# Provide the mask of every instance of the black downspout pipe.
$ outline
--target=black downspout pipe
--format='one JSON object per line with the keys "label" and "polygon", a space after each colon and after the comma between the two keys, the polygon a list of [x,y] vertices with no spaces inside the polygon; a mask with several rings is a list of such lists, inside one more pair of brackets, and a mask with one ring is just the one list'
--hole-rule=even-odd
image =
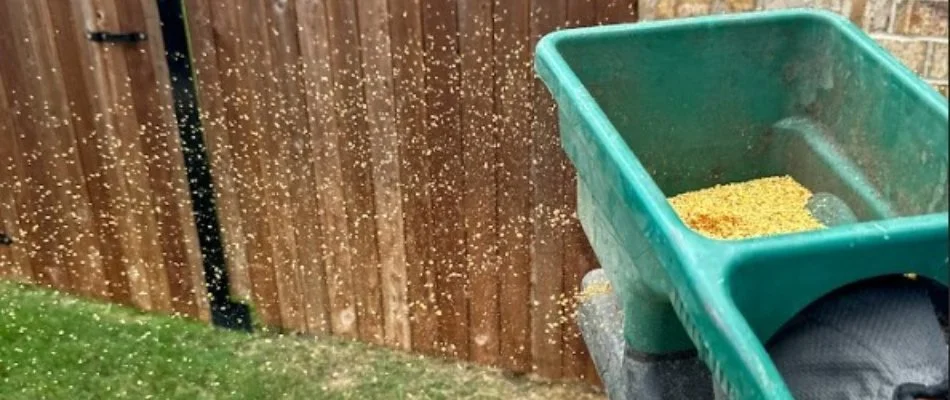
{"label": "black downspout pipe", "polygon": [[220,227],[216,211],[214,185],[208,156],[204,142],[195,82],[191,61],[190,46],[182,0],[157,0],[175,109],[176,119],[178,125],[197,230],[203,261],[203,265],[213,324],[225,328],[250,331],[252,323],[248,306],[230,301],[228,277]]}

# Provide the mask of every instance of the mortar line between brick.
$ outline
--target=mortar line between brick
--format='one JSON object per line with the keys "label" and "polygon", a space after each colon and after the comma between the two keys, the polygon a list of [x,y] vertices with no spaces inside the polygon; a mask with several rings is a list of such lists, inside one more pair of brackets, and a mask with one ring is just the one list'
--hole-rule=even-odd
{"label": "mortar line between brick", "polygon": [[931,43],[927,43],[924,58],[921,75],[927,77],[931,76],[930,72],[930,68],[932,63],[931,59],[932,59],[935,48],[934,43],[930,42]]}
{"label": "mortar line between brick", "polygon": [[[892,33],[894,32],[896,26],[897,12],[897,4],[899,0],[891,0],[891,8],[889,13],[888,24],[886,28],[887,32]],[[913,1],[909,0],[907,1]]]}
{"label": "mortar line between brick", "polygon": [[869,35],[875,39],[879,39],[908,42],[915,41],[930,43],[947,44],[950,40],[950,39],[943,37],[902,35],[890,33],[873,33]]}

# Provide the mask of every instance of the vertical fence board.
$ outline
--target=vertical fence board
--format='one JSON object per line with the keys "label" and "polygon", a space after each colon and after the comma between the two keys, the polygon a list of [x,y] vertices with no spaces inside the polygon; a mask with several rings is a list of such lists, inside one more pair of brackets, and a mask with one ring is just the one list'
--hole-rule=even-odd
{"label": "vertical fence board", "polygon": [[[69,124],[71,112],[67,99],[65,81],[61,73],[62,65],[57,52],[57,37],[47,3],[39,2],[24,7],[28,10],[32,33],[29,40],[38,45],[39,70],[35,71],[42,79],[43,111],[47,120],[40,123],[42,128],[56,131],[59,146],[53,146],[68,153],[51,152],[47,149],[47,155],[53,158],[65,159],[64,165],[68,172],[67,177],[60,176],[52,177],[50,184],[65,189],[54,207],[63,212],[56,221],[61,224],[69,226],[67,236],[58,238],[56,249],[50,249],[64,256],[73,289],[89,296],[106,297],[108,290],[104,279],[101,258],[99,254],[100,243],[94,236],[94,231],[91,227],[92,217],[90,213],[88,193],[84,184],[83,167],[80,160],[76,155],[76,140],[74,128]],[[58,191],[53,187],[46,190]]]}
{"label": "vertical fence board", "polygon": [[[148,190],[147,168],[142,151],[140,124],[135,112],[132,88],[123,48],[105,43],[91,43],[85,46],[87,61],[93,66],[87,86],[97,94],[93,107],[98,116],[95,120],[97,141],[96,149],[104,155],[98,168],[89,172],[103,174],[104,203],[96,207],[105,219],[100,230],[112,280],[123,279],[128,281],[129,301],[138,307],[148,310],[153,309],[150,270],[161,267],[161,250],[155,245],[156,222],[151,213],[153,208],[151,194]],[[115,3],[107,0],[92,0],[83,2],[76,8],[76,18],[82,28],[71,32],[105,31],[119,31],[119,17]]]}
{"label": "vertical fence board", "polygon": [[[128,223],[121,228],[118,219],[127,212],[125,198],[121,193],[124,181],[116,165],[119,161],[115,147],[110,142],[108,133],[102,131],[105,116],[93,117],[102,113],[101,103],[106,95],[96,90],[96,67],[100,60],[93,58],[89,45],[81,42],[86,22],[83,17],[82,2],[60,2],[50,5],[53,18],[59,24],[63,24],[60,37],[66,44],[59,47],[64,69],[72,71],[67,82],[67,94],[73,109],[72,116],[77,135],[77,143],[84,170],[88,177],[86,181],[102,250],[103,268],[112,300],[126,304],[133,304],[133,292],[126,265],[123,261],[123,245],[127,244],[131,248],[135,246],[123,228],[129,229]],[[109,182],[118,182],[114,186]]]}
{"label": "vertical fence board", "polygon": [[[564,320],[561,305],[564,300],[563,273],[564,265],[564,223],[571,211],[565,202],[563,169],[566,163],[559,145],[556,108],[553,100],[539,79],[534,79],[532,90],[534,109],[531,174],[531,181],[534,186],[533,199],[533,233],[531,249],[532,278],[531,305],[531,331],[532,369],[540,375],[549,378],[561,377],[562,343],[562,326],[572,322]],[[541,36],[556,29],[566,18],[567,6],[566,1],[534,1],[531,6],[531,48],[535,46]]]}
{"label": "vertical fence board", "polygon": [[76,137],[76,144],[85,179],[91,207],[94,231],[100,245],[106,288],[111,299],[120,303],[131,304],[131,297],[126,269],[121,259],[120,241],[117,237],[117,224],[112,222],[116,210],[110,209],[109,174],[115,170],[104,170],[106,160],[112,159],[112,147],[103,147],[94,116],[99,112],[94,104],[99,101],[99,93],[90,92],[93,70],[85,66],[91,65],[86,39],[83,34],[82,23],[77,2],[52,2],[48,4],[52,23],[58,38],[58,50],[67,97],[71,110],[70,117]]}
{"label": "vertical fence board", "polygon": [[[563,373],[564,377],[582,378],[595,385],[599,385],[599,379],[593,363],[588,353],[587,347],[574,320],[576,303],[574,297],[579,291],[582,279],[586,273],[598,267],[597,261],[578,220],[573,214],[564,229],[565,247],[565,261],[564,284],[566,301],[562,306],[564,315],[570,318],[570,322],[564,326],[563,335]],[[565,198],[572,206],[576,208],[576,186],[570,183]]]}
{"label": "vertical fence board", "polygon": [[326,331],[326,318],[325,305],[316,291],[325,292],[323,263],[320,254],[321,239],[317,234],[320,225],[315,224],[317,208],[311,157],[312,137],[307,118],[306,98],[302,75],[296,3],[283,1],[274,1],[269,4],[274,26],[271,38],[275,61],[275,72],[280,95],[277,114],[280,127],[274,127],[284,131],[281,154],[285,164],[274,178],[286,180],[289,186],[284,192],[288,219],[287,224],[294,239],[292,267],[290,271],[299,304],[294,308],[299,314],[298,330],[321,333]]}
{"label": "vertical fence board", "polygon": [[390,1],[390,27],[395,109],[395,122],[400,148],[400,182],[402,186],[405,252],[407,265],[407,292],[410,308],[410,325],[412,350],[433,355],[437,350],[438,333],[438,321],[436,313],[436,276],[433,270],[435,255],[431,246],[434,235],[430,184],[431,178],[428,151],[426,118],[427,110],[425,87],[425,67],[421,1]]}
{"label": "vertical fence board", "polygon": [[297,278],[301,266],[297,253],[291,187],[295,175],[301,172],[292,168],[290,161],[292,136],[305,131],[301,113],[295,108],[299,101],[299,94],[293,86],[293,81],[298,59],[294,8],[281,1],[253,2],[251,22],[251,33],[257,40],[251,40],[252,53],[257,55],[252,65],[258,94],[255,111],[260,118],[264,152],[261,157],[264,189],[266,195],[265,212],[268,218],[275,277],[282,328],[295,332],[306,331],[306,319],[303,313],[303,294]]}
{"label": "vertical fence board", "polygon": [[461,117],[463,148],[464,187],[462,213],[466,236],[466,267],[471,285],[469,307],[471,322],[470,344],[472,361],[496,366],[499,361],[499,260],[497,254],[497,187],[495,173],[497,140],[493,122],[494,113],[493,50],[492,27],[492,0],[459,0],[459,42],[461,57]]}
{"label": "vertical fence board", "polygon": [[2,76],[0,76],[0,231],[16,242],[12,245],[6,246],[0,245],[0,279],[8,279],[20,282],[32,282],[33,274],[28,254],[24,245],[15,241],[20,240],[21,234],[18,206],[26,200],[23,195],[23,176],[21,154],[16,144],[17,140],[17,132],[13,124],[13,115],[7,99],[7,94]]}
{"label": "vertical fence board", "polygon": [[[268,44],[268,22],[260,1],[237,5],[241,27],[239,39],[243,47],[242,59],[237,63],[246,70],[245,82],[248,91],[245,100],[250,112],[247,119],[250,138],[256,151],[245,153],[256,172],[255,185],[260,194],[251,205],[259,223],[262,235],[253,239],[260,243],[261,255],[260,262],[252,264],[251,281],[255,295],[261,288],[261,292],[254,303],[273,312],[267,324],[276,329],[286,326],[290,328],[296,326],[298,321],[294,318],[292,295],[285,279],[290,257],[287,253],[285,208],[281,201],[282,182],[285,177],[277,177],[275,172],[280,162],[279,150],[275,142],[277,134],[273,128],[277,119],[272,102],[276,95],[272,80],[273,67]],[[267,285],[255,286],[261,276]]]}
{"label": "vertical fence board", "polygon": [[334,0],[327,3],[330,38],[332,49],[331,58],[334,74],[335,99],[333,106],[342,135],[339,149],[342,169],[345,207],[349,231],[348,240],[353,263],[352,269],[359,275],[354,281],[357,292],[357,311],[360,339],[382,344],[383,336],[382,298],[380,291],[380,272],[376,236],[372,170],[369,165],[370,147],[366,119],[366,102],[363,91],[364,83],[360,47],[357,4],[348,1]]}
{"label": "vertical fence board", "polygon": [[501,259],[501,319],[502,339],[501,344],[502,366],[519,372],[530,370],[530,320],[530,247],[532,228],[530,223],[532,186],[529,178],[531,146],[531,111],[532,63],[529,36],[529,11],[527,2],[515,2],[496,0],[494,34],[496,111],[498,115],[499,149],[497,171],[498,181],[499,255]]}
{"label": "vertical fence board", "polygon": [[348,231],[344,201],[342,170],[339,152],[341,135],[336,115],[332,109],[335,90],[330,55],[329,31],[326,2],[313,0],[297,0],[300,26],[301,52],[303,57],[309,126],[313,133],[314,169],[317,181],[318,216],[324,243],[322,250],[325,265],[328,308],[331,332],[346,337],[358,337],[358,328],[356,316],[356,296],[351,268],[352,258],[348,246]]}
{"label": "vertical fence board", "polygon": [[[152,309],[168,312],[172,310],[172,298],[168,270],[189,270],[188,247],[178,248],[178,240],[194,245],[196,238],[177,228],[180,222],[172,210],[183,206],[190,215],[191,205],[187,187],[181,179],[174,179],[184,175],[181,165],[181,148],[177,139],[178,130],[170,107],[172,103],[167,84],[168,71],[165,67],[164,48],[157,22],[150,29],[140,2],[117,2],[115,4],[119,31],[142,31],[149,35],[150,40],[139,45],[120,49],[127,66],[130,88],[134,88],[128,99],[132,109],[128,111],[138,122],[138,133],[148,185],[142,185],[142,191],[147,189],[152,198],[139,205],[142,219],[149,222],[140,226],[142,237],[150,243],[157,243],[147,247],[151,257],[157,261],[146,263]],[[197,307],[182,307],[181,312],[197,316]],[[195,302],[190,290],[181,303]],[[189,288],[193,285],[189,275],[185,282]],[[154,1],[146,5],[154,8]]]}
{"label": "vertical fence board", "polygon": [[394,124],[394,100],[392,58],[387,0],[368,0],[360,3],[359,14],[360,40],[364,65],[365,87],[365,96],[367,103],[367,118],[371,147],[370,161],[373,169],[377,234],[381,268],[381,286],[384,323],[384,342],[389,346],[408,349],[410,345],[408,311],[406,264],[402,202],[399,168],[401,156],[396,128]]}
{"label": "vertical fence board", "polygon": [[234,53],[225,53],[224,67],[229,75],[229,99],[235,115],[229,119],[237,125],[231,131],[232,144],[240,170],[241,196],[245,230],[248,236],[249,258],[248,271],[250,279],[252,304],[258,310],[263,324],[276,328],[282,325],[279,289],[277,285],[276,270],[281,261],[275,247],[276,236],[272,195],[268,190],[269,184],[266,164],[270,161],[265,130],[269,121],[264,105],[267,100],[262,69],[266,68],[262,61],[266,54],[261,54],[260,26],[255,25],[254,18],[261,18],[251,4],[235,6],[215,2],[215,17],[220,12],[227,13],[229,30],[220,32],[234,45]]}
{"label": "vertical fence board", "polygon": [[459,84],[456,4],[451,0],[424,1],[423,14],[424,48],[426,52],[426,93],[427,115],[426,120],[428,149],[431,153],[430,164],[430,178],[434,236],[432,242],[437,280],[440,353],[466,359],[469,352],[467,296],[467,276],[464,266],[464,242],[465,238],[460,215],[462,180],[462,154],[459,119]]}
{"label": "vertical fence board", "polygon": [[302,73],[301,54],[298,35],[298,11],[295,2],[268,2],[267,8],[271,21],[270,47],[274,63],[272,80],[277,87],[274,100],[276,137],[284,143],[278,142],[280,158],[284,162],[273,178],[289,182],[289,190],[280,191],[286,197],[281,201],[282,207],[288,207],[286,226],[293,229],[288,234],[294,237],[295,251],[290,270],[284,270],[283,283],[285,290],[294,289],[287,294],[296,294],[297,298],[282,295],[282,309],[286,300],[301,303],[291,308],[300,315],[295,317],[298,325],[284,327],[315,333],[328,332],[324,262],[322,252],[323,239],[319,224],[315,223],[318,217],[317,198],[312,158],[313,150],[313,138],[307,115],[306,87]]}

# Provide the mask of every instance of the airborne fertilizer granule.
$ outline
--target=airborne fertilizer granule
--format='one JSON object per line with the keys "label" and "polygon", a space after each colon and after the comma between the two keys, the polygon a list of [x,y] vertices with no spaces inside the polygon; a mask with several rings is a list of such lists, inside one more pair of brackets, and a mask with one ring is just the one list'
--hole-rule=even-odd
{"label": "airborne fertilizer granule", "polygon": [[808,212],[806,205],[813,193],[789,176],[782,176],[757,179],[745,182],[722,185],[677,195],[668,200],[683,221],[692,229],[706,236],[717,239],[740,239],[821,229],[825,227]]}

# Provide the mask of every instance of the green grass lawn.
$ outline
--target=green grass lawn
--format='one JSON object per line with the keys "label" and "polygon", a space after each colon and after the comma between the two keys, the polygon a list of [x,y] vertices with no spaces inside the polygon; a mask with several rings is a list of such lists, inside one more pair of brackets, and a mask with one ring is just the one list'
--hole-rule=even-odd
{"label": "green grass lawn", "polygon": [[123,307],[86,301],[44,290],[0,283],[0,399],[322,399],[454,399],[461,398],[546,399],[582,399],[600,397],[579,386],[552,385],[520,379],[507,379],[500,372],[473,366],[439,361],[340,340],[245,334],[225,331],[178,318],[147,315]]}

